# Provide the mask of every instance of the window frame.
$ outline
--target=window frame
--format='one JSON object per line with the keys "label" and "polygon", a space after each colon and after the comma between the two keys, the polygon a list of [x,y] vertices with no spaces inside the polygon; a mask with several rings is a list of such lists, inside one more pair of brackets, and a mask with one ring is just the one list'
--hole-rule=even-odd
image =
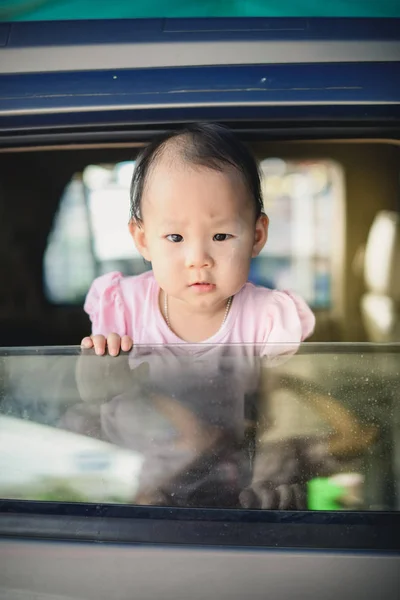
{"label": "window frame", "polygon": [[96,542],[135,543],[162,545],[198,545],[212,547],[224,547],[285,549],[378,551],[394,553],[400,552],[400,512],[375,513],[371,512],[332,512],[248,511],[236,509],[202,509],[157,507],[34,501],[0,500],[0,537],[23,539],[39,539]]}

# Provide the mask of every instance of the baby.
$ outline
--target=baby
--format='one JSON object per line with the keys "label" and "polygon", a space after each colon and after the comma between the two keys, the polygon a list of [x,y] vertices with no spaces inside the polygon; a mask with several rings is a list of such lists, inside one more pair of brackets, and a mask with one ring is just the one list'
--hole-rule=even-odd
{"label": "baby", "polygon": [[[261,252],[267,240],[269,220],[263,211],[260,176],[254,157],[230,130],[215,124],[195,124],[169,134],[148,145],[137,158],[131,186],[131,215],[129,230],[137,249],[152,266],[152,271],[133,277],[124,277],[119,273],[107,274],[95,280],[87,296],[85,308],[92,322],[92,335],[82,340],[82,348],[95,348],[95,354],[116,356],[121,351],[130,351],[129,364],[132,373],[143,363],[147,363],[151,385],[150,402],[125,388],[102,404],[100,418],[102,435],[109,441],[141,452],[146,463],[141,484],[142,496],[150,503],[148,490],[158,491],[163,480],[175,481],[173,495],[181,495],[181,505],[189,505],[188,494],[198,493],[198,481],[203,480],[202,502],[211,505],[210,496],[204,496],[205,481],[219,481],[220,489],[227,489],[230,480],[234,496],[242,484],[234,481],[232,465],[241,461],[231,456],[210,466],[198,466],[198,457],[216,455],[210,446],[224,439],[243,441],[244,398],[257,390],[255,371],[257,359],[272,360],[281,354],[292,353],[314,330],[314,316],[303,300],[293,294],[259,287],[248,282],[251,260]],[[179,483],[179,473],[187,472],[187,465],[196,463],[196,476],[185,480],[185,491]],[[108,381],[103,374],[91,378],[88,390],[96,380],[99,389]],[[168,419],[168,428],[155,418],[154,408],[161,419]],[[80,373],[90,380],[86,366]],[[124,378],[112,377],[117,384]]]}
{"label": "baby", "polygon": [[194,124],[182,130],[170,133],[148,145],[137,159],[131,187],[131,215],[129,230],[138,251],[152,266],[152,270],[136,277],[124,277],[118,273],[107,274],[95,280],[87,296],[85,308],[92,322],[92,335],[81,340],[84,348],[94,348],[98,355],[104,354],[107,346],[110,355],[131,350],[133,343],[138,345],[198,343],[217,344],[249,343],[257,346],[262,354],[268,354],[268,348],[278,344],[297,344],[310,336],[314,327],[314,316],[303,300],[291,293],[272,290],[250,284],[248,280],[251,259],[259,255],[267,240],[269,220],[263,211],[260,176],[254,157],[229,129],[213,124]]}

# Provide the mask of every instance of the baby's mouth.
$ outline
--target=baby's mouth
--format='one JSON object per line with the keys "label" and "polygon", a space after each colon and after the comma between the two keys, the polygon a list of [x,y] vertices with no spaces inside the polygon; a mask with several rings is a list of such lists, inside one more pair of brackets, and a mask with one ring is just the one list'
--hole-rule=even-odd
{"label": "baby's mouth", "polygon": [[206,292],[211,291],[215,289],[215,284],[214,284],[207,282],[196,282],[192,284],[191,283],[190,287],[195,290],[199,292]]}

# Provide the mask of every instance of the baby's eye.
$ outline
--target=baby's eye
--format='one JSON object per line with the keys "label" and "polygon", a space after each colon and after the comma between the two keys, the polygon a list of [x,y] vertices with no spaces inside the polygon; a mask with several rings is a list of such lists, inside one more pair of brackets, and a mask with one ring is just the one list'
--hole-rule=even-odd
{"label": "baby's eye", "polygon": [[175,243],[179,243],[183,241],[183,237],[181,235],[177,234],[171,234],[166,236],[166,238],[170,241]]}
{"label": "baby's eye", "polygon": [[222,233],[217,233],[219,234],[215,234],[213,238],[214,241],[221,242],[226,241],[226,240],[231,238],[232,236],[233,235]]}

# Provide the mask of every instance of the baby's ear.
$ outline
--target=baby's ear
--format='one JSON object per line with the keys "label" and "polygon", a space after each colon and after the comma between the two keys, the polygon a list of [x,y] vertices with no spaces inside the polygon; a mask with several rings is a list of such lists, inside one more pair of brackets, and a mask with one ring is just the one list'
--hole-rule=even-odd
{"label": "baby's ear", "polygon": [[128,226],[130,234],[134,242],[137,249],[144,259],[151,262],[150,254],[148,249],[146,237],[144,228],[142,223],[131,219]]}
{"label": "baby's ear", "polygon": [[261,251],[266,243],[268,238],[269,219],[266,214],[262,213],[258,219],[255,226],[254,243],[253,247],[252,258],[258,256]]}

